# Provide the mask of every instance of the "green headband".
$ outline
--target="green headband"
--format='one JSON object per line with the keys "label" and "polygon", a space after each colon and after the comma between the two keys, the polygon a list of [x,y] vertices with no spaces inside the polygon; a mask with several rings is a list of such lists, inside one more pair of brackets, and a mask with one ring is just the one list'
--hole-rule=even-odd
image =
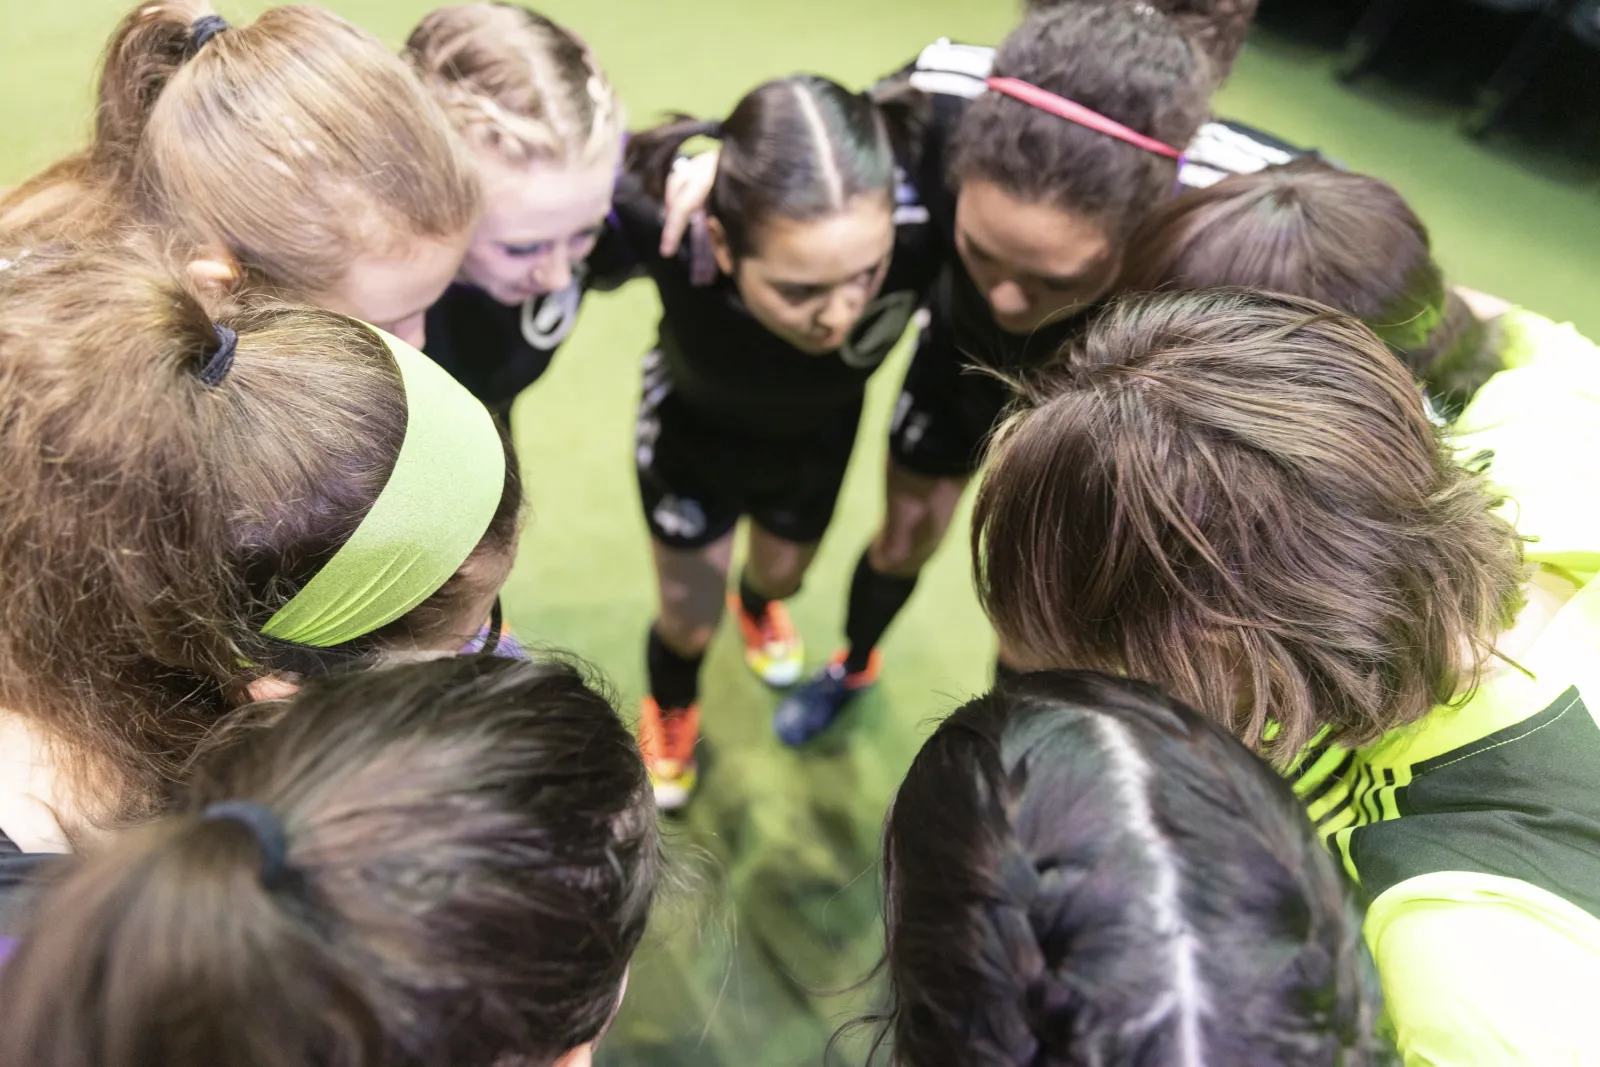
{"label": "green headband", "polygon": [[405,435],[389,479],[357,529],[328,562],[262,627],[264,636],[325,649],[372,632],[406,614],[445,584],[478,545],[502,502],[506,456],[496,424],[487,409],[441,367],[402,340],[373,327],[388,348],[401,374],[408,409]]}

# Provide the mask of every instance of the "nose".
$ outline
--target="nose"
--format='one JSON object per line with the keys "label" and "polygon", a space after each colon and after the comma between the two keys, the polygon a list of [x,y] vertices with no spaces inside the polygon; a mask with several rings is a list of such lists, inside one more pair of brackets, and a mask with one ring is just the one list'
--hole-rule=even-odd
{"label": "nose", "polygon": [[424,348],[426,340],[426,312],[419,312],[407,318],[394,323],[390,328],[390,332],[417,349]]}
{"label": "nose", "polygon": [[849,331],[859,319],[865,306],[862,293],[852,287],[834,293],[818,318],[818,322],[832,333],[843,333]]}
{"label": "nose", "polygon": [[571,283],[572,279],[571,261],[565,246],[558,246],[533,272],[533,283],[548,294],[566,289]]}
{"label": "nose", "polygon": [[989,289],[988,299],[994,314],[1001,316],[1016,316],[1026,314],[1030,309],[1029,301],[1020,286],[1010,281],[1003,281]]}

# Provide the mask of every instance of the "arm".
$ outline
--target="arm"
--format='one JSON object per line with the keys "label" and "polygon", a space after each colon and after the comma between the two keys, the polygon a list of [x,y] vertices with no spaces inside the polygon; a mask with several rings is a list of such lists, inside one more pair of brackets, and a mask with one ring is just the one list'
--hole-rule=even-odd
{"label": "arm", "polygon": [[1600,919],[1549,893],[1516,880],[1451,872],[1410,879],[1381,896],[1370,911],[1365,932],[1377,963],[1398,1045],[1408,1067],[1478,1067],[1489,1064],[1521,1065],[1590,1064],[1600,1062],[1600,1021],[1595,1012],[1600,985]]}

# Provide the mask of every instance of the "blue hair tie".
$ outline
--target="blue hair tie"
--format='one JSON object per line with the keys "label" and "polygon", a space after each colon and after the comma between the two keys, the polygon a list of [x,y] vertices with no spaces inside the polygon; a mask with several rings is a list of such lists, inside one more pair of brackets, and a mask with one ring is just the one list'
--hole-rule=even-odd
{"label": "blue hair tie", "polygon": [[229,327],[218,323],[213,323],[213,328],[218,344],[199,373],[200,380],[205,384],[212,387],[218,386],[228,374],[233,364],[238,338],[236,331]]}
{"label": "blue hair tie", "polygon": [[190,26],[191,39],[189,49],[190,56],[197,53],[217,34],[230,28],[228,23],[222,16],[215,14],[209,14],[198,17]]}
{"label": "blue hair tie", "polygon": [[269,890],[283,886],[288,872],[286,835],[281,823],[273,812],[262,804],[252,801],[235,800],[211,804],[200,813],[201,821],[232,821],[246,827],[256,839],[261,857],[259,878],[263,886]]}

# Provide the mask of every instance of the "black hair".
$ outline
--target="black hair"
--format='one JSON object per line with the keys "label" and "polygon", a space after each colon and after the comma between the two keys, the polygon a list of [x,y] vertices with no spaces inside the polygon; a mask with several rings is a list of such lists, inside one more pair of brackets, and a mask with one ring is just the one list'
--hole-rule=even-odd
{"label": "black hair", "polygon": [[941,725],[917,756],[887,818],[884,861],[890,1006],[880,1021],[902,1067],[1050,1067],[1087,1064],[1157,1066],[1223,1062],[1234,1067],[1333,1067],[1388,1062],[1372,1035],[1377,1009],[1376,979],[1342,878],[1286,782],[1223,730],[1149,686],[1084,671],[1027,674],[962,707]]}
{"label": "black hair", "polygon": [[764,220],[774,217],[805,221],[833,214],[859,195],[893,197],[896,159],[888,119],[869,95],[852,93],[830,79],[804,73],[767,82],[745,95],[721,123],[678,114],[671,122],[632,136],[627,147],[625,167],[640,179],[647,193],[661,199],[672,165],[683,143],[699,135],[721,140],[721,157],[706,211],[721,222],[735,258],[753,251],[756,231]]}
{"label": "black hair", "polygon": [[[0,1062],[47,1067],[293,1067],[309,1063],[417,1067],[436,1064],[546,1064],[599,1036],[615,1013],[626,970],[646,923],[659,863],[654,804],[638,749],[605,692],[572,665],[478,657],[450,657],[321,679],[290,702],[242,711],[199,761],[182,812],[127,833],[50,890],[0,980]],[[282,876],[264,879],[266,854],[282,828]],[[251,819],[213,817],[226,801],[250,802]]]}
{"label": "black hair", "polygon": [[[1033,14],[1001,44],[995,56],[992,75],[1019,79],[1078,103],[1133,130],[1181,150],[1191,141],[1207,114],[1213,74],[1211,64],[1175,22],[1153,8],[1144,5],[1116,4],[1070,4]],[[1125,237],[1177,182],[1176,161],[990,91],[974,101],[958,123],[952,146],[951,173],[954,180],[986,179],[1024,202],[1049,204],[1097,217],[1115,234]]]}

